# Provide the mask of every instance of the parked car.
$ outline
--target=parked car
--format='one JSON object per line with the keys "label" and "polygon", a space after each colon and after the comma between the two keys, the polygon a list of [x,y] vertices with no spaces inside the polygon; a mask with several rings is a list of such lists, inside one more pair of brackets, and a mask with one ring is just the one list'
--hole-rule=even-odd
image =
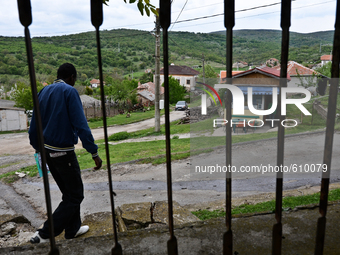
{"label": "parked car", "polygon": [[186,101],[178,101],[177,104],[176,102],[175,111],[179,110],[183,110],[183,111],[188,109],[188,105],[187,105]]}

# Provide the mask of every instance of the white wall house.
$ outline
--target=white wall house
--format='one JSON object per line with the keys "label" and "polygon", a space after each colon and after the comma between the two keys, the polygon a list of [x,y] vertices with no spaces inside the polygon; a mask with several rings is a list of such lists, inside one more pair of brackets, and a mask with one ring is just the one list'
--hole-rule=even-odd
{"label": "white wall house", "polygon": [[23,130],[27,130],[27,115],[25,114],[25,110],[22,108],[0,108],[0,131],[6,131]]}
{"label": "white wall house", "polygon": [[[187,91],[193,90],[194,89],[196,85],[195,80],[197,76],[198,78],[199,71],[197,71],[187,66],[182,66],[170,65],[169,68],[169,76],[171,76],[177,80],[181,84],[179,85],[185,86]],[[163,67],[160,71],[160,84],[164,83],[164,69]]]}

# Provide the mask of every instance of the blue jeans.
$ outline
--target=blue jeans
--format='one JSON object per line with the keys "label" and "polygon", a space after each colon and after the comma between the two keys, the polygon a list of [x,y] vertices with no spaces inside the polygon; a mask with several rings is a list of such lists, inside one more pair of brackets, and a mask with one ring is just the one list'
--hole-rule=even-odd
{"label": "blue jeans", "polygon": [[[50,171],[62,194],[62,201],[53,213],[54,235],[57,236],[61,234],[64,229],[65,231],[65,238],[69,239],[73,238],[81,226],[80,209],[80,205],[84,198],[84,194],[83,183],[81,177],[80,170],[76,155],[74,151],[58,152],[46,149],[47,158],[47,162]],[[48,219],[44,224],[43,228],[38,230],[39,234],[42,238],[49,238],[49,232]]]}

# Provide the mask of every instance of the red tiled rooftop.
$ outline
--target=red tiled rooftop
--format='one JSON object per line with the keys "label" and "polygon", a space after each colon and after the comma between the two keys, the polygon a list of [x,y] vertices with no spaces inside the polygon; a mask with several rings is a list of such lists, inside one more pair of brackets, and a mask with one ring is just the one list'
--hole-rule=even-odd
{"label": "red tiled rooftop", "polygon": [[[239,77],[252,73],[264,73],[277,78],[280,78],[280,71],[276,69],[265,66],[261,67],[256,67],[252,69],[245,71],[242,72],[235,75],[233,75],[234,78]],[[291,75],[287,74],[287,79],[290,80],[291,80],[290,76]]]}
{"label": "red tiled rooftop", "polygon": [[320,57],[321,61],[332,61],[332,55],[324,55]]}
{"label": "red tiled rooftop", "polygon": [[[288,64],[287,69],[287,73],[291,76],[304,75],[310,75],[317,74],[317,72],[316,71],[304,66],[303,65],[298,63],[294,61],[289,61]],[[278,66],[274,68],[278,70],[279,71],[281,70],[280,66]]]}

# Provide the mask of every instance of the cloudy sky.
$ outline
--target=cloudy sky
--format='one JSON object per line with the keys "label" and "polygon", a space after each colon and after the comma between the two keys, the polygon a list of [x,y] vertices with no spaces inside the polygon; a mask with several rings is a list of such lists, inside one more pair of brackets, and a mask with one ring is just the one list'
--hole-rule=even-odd
{"label": "cloudy sky", "polygon": [[[90,0],[31,0],[33,20],[30,30],[32,36],[47,36],[71,34],[94,30],[90,20]],[[179,22],[170,27],[171,31],[208,32],[224,30],[223,21],[223,15],[218,15],[223,13],[223,0],[173,0],[172,9],[172,22],[178,21]],[[292,4],[292,22],[291,31],[304,33],[320,31],[333,30],[335,20],[336,0],[295,0]],[[276,4],[280,0],[262,0],[258,1],[250,0],[236,0],[235,8],[237,12],[235,29],[280,29],[280,4]],[[108,30],[122,28],[144,30],[151,31],[154,27],[154,17],[141,16],[137,8],[136,4],[125,4],[123,0],[110,0],[109,6],[104,6],[104,22],[100,29],[107,29]],[[17,1],[12,0],[10,1],[0,0],[1,5],[0,16],[0,36],[23,36],[23,28],[19,21],[17,6]],[[150,0],[151,3],[158,7],[160,1],[156,0]],[[252,10],[248,10],[255,7],[259,7]],[[191,19],[196,19],[193,21],[187,21]],[[208,17],[215,15],[215,17]]]}

